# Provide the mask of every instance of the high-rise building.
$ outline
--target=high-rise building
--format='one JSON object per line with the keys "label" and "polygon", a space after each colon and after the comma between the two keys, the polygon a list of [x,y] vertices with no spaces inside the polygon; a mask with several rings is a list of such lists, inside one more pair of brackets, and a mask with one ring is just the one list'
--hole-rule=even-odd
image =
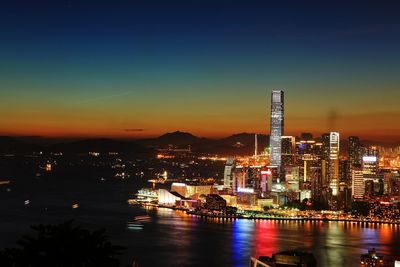
{"label": "high-rise building", "polygon": [[321,138],[322,144],[322,153],[321,158],[326,161],[330,160],[329,159],[330,143],[330,134],[328,133],[324,133]]}
{"label": "high-rise building", "polygon": [[224,174],[224,187],[227,188],[232,189],[232,191],[235,187],[233,176],[233,172],[235,167],[235,163],[234,158],[228,158],[228,159],[225,165]]}
{"label": "high-rise building", "polygon": [[282,136],[281,139],[281,162],[283,167],[290,167],[294,166],[296,153],[295,152],[295,137],[293,136]]}
{"label": "high-rise building", "polygon": [[386,192],[391,196],[400,196],[400,172],[398,171],[391,171],[390,173],[386,173],[384,174],[384,178],[386,186]]}
{"label": "high-rise building", "polygon": [[363,173],[361,169],[361,168],[360,164],[358,167],[354,167],[352,171],[352,196],[354,200],[362,200],[364,197],[365,186],[364,183]]}
{"label": "high-rise building", "polygon": [[317,167],[311,167],[310,170],[310,176],[311,190],[312,198],[315,200],[320,201],[322,188],[322,182],[321,167],[319,166],[315,166]]}
{"label": "high-rise building", "polygon": [[329,165],[328,167],[329,160],[330,140],[330,134],[328,133],[326,133],[322,135],[321,140],[322,145],[321,152],[321,167],[322,173],[321,171],[322,179],[322,186],[325,188],[327,188],[329,180],[328,178],[329,176]]}
{"label": "high-rise building", "polygon": [[365,155],[367,156],[363,156],[362,161],[362,165],[363,173],[366,174],[376,174],[378,170],[378,160],[377,156],[369,156]]}
{"label": "high-rise building", "polygon": [[374,181],[372,180],[365,180],[364,183],[365,187],[364,188],[364,197],[368,198],[372,198],[374,195]]}
{"label": "high-rise building", "polygon": [[348,139],[348,153],[349,157],[348,158],[350,166],[350,168],[355,165],[359,165],[361,164],[362,154],[362,148],[358,137],[356,136],[350,136]]}
{"label": "high-rise building", "polygon": [[350,185],[351,183],[351,178],[350,180],[351,173],[349,173],[349,161],[347,160],[339,160],[339,182],[343,182],[347,184],[345,185]]}
{"label": "high-rise building", "polygon": [[338,132],[331,132],[330,135],[330,139],[329,160],[329,172],[330,188],[332,192],[332,196],[336,196],[338,192],[339,182],[339,145],[340,141],[339,134]]}
{"label": "high-rise building", "polygon": [[379,153],[379,151],[378,147],[374,146],[369,146],[371,147],[366,148],[364,152],[364,154],[370,156],[374,156],[378,157]]}
{"label": "high-rise building", "polygon": [[348,141],[348,173],[351,175],[355,166],[358,166],[362,164],[363,147],[361,146],[359,138],[356,136],[349,136]]}
{"label": "high-rise building", "polygon": [[362,162],[363,170],[364,174],[374,174],[378,172],[379,166],[379,155],[377,147],[373,146],[369,147],[364,149],[364,153],[362,157]]}
{"label": "high-rise building", "polygon": [[271,94],[271,105],[270,128],[270,165],[275,166],[281,167],[281,137],[284,133],[284,92],[280,90],[274,90]]}

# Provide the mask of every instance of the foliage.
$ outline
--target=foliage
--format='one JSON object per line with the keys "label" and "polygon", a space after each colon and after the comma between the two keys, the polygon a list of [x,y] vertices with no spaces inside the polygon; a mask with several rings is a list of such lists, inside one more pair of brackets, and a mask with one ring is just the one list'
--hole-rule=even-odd
{"label": "foliage", "polygon": [[319,211],[322,210],[328,210],[329,208],[326,204],[319,200],[315,200],[317,199],[313,200],[312,201],[312,209],[315,210]]}
{"label": "foliage", "polygon": [[90,231],[82,228],[73,226],[72,220],[58,225],[37,225],[31,227],[35,231],[35,235],[26,235],[16,242],[21,247],[0,251],[0,266],[21,267],[27,266],[32,267],[77,267],[106,266],[115,267],[119,266],[119,262],[115,257],[121,253],[122,247],[112,245],[105,234],[105,230]]}
{"label": "foliage", "polygon": [[368,216],[369,212],[369,207],[367,202],[358,201],[354,201],[353,203],[352,201],[352,211],[357,215],[359,215]]}
{"label": "foliage", "polygon": [[263,211],[268,211],[274,208],[273,206],[264,206],[263,209]]}

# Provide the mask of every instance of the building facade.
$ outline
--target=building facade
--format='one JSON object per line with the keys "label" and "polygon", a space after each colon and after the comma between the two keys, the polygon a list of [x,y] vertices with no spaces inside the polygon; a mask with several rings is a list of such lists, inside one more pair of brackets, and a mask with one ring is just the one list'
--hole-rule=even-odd
{"label": "building facade", "polygon": [[330,135],[330,139],[329,160],[329,173],[330,187],[332,194],[332,196],[337,196],[338,192],[339,182],[339,145],[340,141],[339,134],[338,132],[331,132]]}
{"label": "building facade", "polygon": [[271,103],[270,126],[270,165],[281,167],[281,138],[284,133],[284,92],[280,90],[274,90],[271,94]]}

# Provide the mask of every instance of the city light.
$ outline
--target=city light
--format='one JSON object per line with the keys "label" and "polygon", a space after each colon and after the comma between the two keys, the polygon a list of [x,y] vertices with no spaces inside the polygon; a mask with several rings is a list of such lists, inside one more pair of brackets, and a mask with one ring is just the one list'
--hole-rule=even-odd
{"label": "city light", "polygon": [[375,162],[377,161],[377,157],[375,156],[363,156],[362,160],[365,162]]}
{"label": "city light", "polygon": [[254,189],[252,188],[244,188],[238,187],[237,192],[246,193],[254,193]]}

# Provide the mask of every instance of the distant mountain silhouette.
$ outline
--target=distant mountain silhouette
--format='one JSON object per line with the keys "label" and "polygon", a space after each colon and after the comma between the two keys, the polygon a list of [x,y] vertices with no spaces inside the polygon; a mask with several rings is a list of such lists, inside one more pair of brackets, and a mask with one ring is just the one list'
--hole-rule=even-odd
{"label": "distant mountain silhouette", "polygon": [[150,153],[154,151],[137,143],[132,141],[125,141],[102,138],[100,139],[91,139],[69,142],[61,143],[48,146],[45,150],[52,152],[75,153],[99,152],[104,153],[111,152],[115,152],[131,154]]}
{"label": "distant mountain silhouette", "polygon": [[[254,154],[255,144],[255,133],[239,133],[225,138],[212,140],[203,143],[199,146],[193,145],[193,151],[201,152],[206,153],[210,153],[224,155],[250,155]],[[258,146],[257,150],[259,154],[268,144],[268,140],[270,138],[266,135],[257,135],[257,140]]]}
{"label": "distant mountain silhouette", "polygon": [[12,137],[15,139],[26,143],[39,145],[43,146],[47,146],[60,143],[72,142],[75,141],[82,140],[82,138],[78,138],[64,137],[66,138],[60,137],[52,137],[32,136],[20,136],[16,137]]}
{"label": "distant mountain silhouette", "polygon": [[[252,155],[254,152],[254,133],[239,133],[223,138],[217,139],[205,138],[199,137],[187,132],[176,131],[164,134],[156,138],[152,138],[135,140],[117,140],[106,138],[79,140],[62,140],[52,139],[46,144],[41,137],[18,137],[0,136],[0,153],[4,154],[9,153],[11,154],[36,152],[41,151],[71,153],[86,153],[92,151],[100,152],[104,153],[109,152],[114,152],[134,154],[145,154],[152,153],[158,148],[166,148],[170,145],[180,148],[186,148],[190,145],[193,152],[227,155]],[[269,144],[269,135],[257,134],[258,146],[258,154]],[[399,146],[400,142],[382,142],[366,140],[362,140],[361,143],[366,146],[371,145],[383,145],[388,147]],[[341,155],[347,155],[347,138],[341,141]]]}
{"label": "distant mountain silhouette", "polygon": [[[240,133],[232,135],[228,137],[219,140],[228,143],[239,142],[247,146],[251,146],[254,148],[255,137],[255,133],[249,133],[243,132],[245,133]],[[269,135],[257,134],[257,141],[265,146],[268,144],[269,140]]]}
{"label": "distant mountain silhouette", "polygon": [[193,144],[207,140],[206,138],[202,138],[198,137],[186,132],[176,131],[175,132],[169,133],[164,134],[156,138],[139,140],[140,143],[143,144],[159,147],[165,147],[169,145],[180,146],[184,146],[193,145]]}
{"label": "distant mountain silhouette", "polygon": [[41,150],[41,146],[33,144],[18,140],[15,138],[7,136],[0,136],[0,152],[3,153],[21,153],[28,152],[37,151]]}
{"label": "distant mountain silhouette", "polygon": [[[254,133],[240,133],[225,138],[217,139],[204,138],[198,137],[186,132],[177,131],[172,133],[167,133],[157,138],[137,140],[138,142],[144,145],[157,148],[166,148],[170,145],[181,148],[185,148],[190,145],[193,152],[227,155],[252,155],[254,152]],[[258,151],[260,151],[268,145],[268,136],[264,135],[258,135]]]}

